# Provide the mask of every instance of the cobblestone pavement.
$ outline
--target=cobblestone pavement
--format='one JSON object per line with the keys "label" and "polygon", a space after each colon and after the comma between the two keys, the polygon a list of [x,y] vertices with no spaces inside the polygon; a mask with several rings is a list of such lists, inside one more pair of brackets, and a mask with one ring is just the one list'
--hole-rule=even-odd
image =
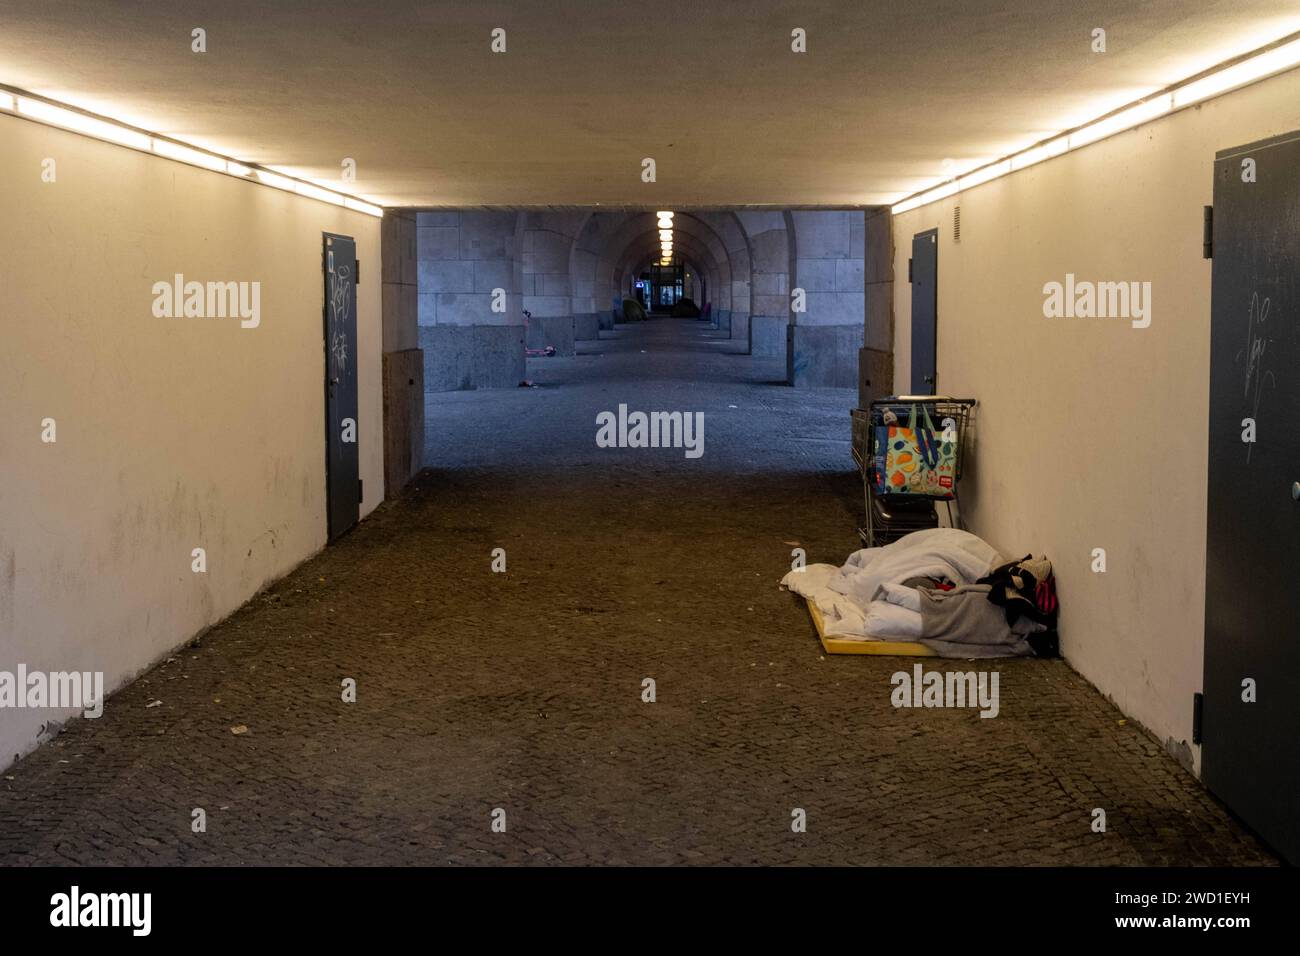
{"label": "cobblestone pavement", "polygon": [[[608,332],[575,358],[530,360],[538,387],[429,396],[429,469],[406,497],[386,505],[345,538],[112,698],[99,721],[77,721],[0,778],[0,862],[299,864],[663,863],[874,864],[1226,864],[1274,862],[1172,758],[1061,661],[1002,661],[1000,716],[981,720],[973,710],[893,709],[888,678],[909,660],[823,657],[804,606],[776,585],[797,542],[813,560],[841,561],[853,548],[858,491],[847,444],[850,391],[782,388],[782,362],[752,359],[696,322],[661,320]],[[604,450],[594,447],[595,414],[624,402],[633,410],[705,411],[705,456],[689,461],[680,450]],[[508,573],[490,572],[490,551],[506,548]],[[1092,808],[1107,809],[1108,832],[1091,832]],[[191,833],[192,808],[207,810],[207,833]],[[357,703],[341,702],[340,681],[357,679]],[[807,811],[807,833],[791,832],[792,809]],[[643,678],[656,680],[657,702],[641,701]],[[505,809],[506,833],[491,831],[493,809]],[[959,660],[926,665],[968,670]]]}

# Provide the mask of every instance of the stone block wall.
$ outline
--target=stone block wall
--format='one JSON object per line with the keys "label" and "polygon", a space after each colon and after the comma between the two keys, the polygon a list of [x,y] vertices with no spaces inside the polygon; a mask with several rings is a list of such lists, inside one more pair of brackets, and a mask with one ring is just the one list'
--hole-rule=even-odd
{"label": "stone block wall", "polygon": [[516,386],[524,377],[522,298],[517,287],[515,246],[517,217],[514,212],[466,211],[419,212],[417,218],[419,344],[425,351],[425,387],[427,391]]}

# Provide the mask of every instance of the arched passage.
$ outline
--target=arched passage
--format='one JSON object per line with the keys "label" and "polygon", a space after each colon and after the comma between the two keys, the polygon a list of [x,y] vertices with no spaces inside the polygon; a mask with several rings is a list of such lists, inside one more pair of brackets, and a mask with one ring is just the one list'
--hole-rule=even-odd
{"label": "arched passage", "polygon": [[[657,218],[653,210],[633,213],[598,213],[591,217],[575,244],[574,268],[575,282],[590,280],[595,302],[609,301],[612,307],[628,290],[628,271],[635,265],[627,261],[626,251],[640,241],[647,246],[657,246],[658,236]],[[702,273],[716,322],[720,310],[730,311],[733,289],[734,266],[726,244],[709,222],[690,212],[677,212],[674,221],[674,238],[680,251],[690,249],[697,269]]]}
{"label": "arched passage", "polygon": [[[657,247],[658,225],[655,210],[464,210],[418,214],[419,339],[426,352],[426,378],[433,387],[475,387],[504,384],[524,378],[524,349],[552,346],[560,356],[576,354],[579,342],[594,341],[613,328],[644,260]],[[750,209],[691,210],[674,210],[674,245],[704,287],[699,307],[709,306],[712,326],[750,355],[786,358],[786,380],[832,383],[857,376],[852,353],[861,346],[863,320],[863,215],[859,212]],[[806,312],[795,314],[790,296],[798,283],[805,291]],[[524,310],[531,314],[524,334]]]}
{"label": "arched passage", "polygon": [[[631,283],[650,259],[656,259],[659,246],[658,231],[651,231],[631,238],[614,268],[614,282],[621,295],[631,294]],[[696,237],[679,229],[675,237],[676,250],[681,258],[691,261],[697,270],[705,276],[706,287],[712,288],[719,285],[718,276],[720,269],[712,251]]]}

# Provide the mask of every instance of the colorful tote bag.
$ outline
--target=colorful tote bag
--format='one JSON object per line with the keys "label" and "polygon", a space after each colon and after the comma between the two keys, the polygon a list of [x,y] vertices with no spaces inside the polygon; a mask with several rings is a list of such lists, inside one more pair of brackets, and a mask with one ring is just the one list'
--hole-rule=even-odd
{"label": "colorful tote bag", "polygon": [[874,475],[876,492],[880,494],[906,494],[947,500],[954,496],[956,461],[956,436],[952,431],[936,432],[927,407],[913,404],[907,426],[898,423],[877,425]]}

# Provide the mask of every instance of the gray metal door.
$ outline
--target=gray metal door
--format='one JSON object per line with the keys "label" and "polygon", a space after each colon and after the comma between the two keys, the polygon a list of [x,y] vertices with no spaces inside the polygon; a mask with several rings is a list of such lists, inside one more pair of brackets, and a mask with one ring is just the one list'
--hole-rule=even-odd
{"label": "gray metal door", "polygon": [[354,239],[325,233],[323,239],[326,425],[328,537],[332,542],[358,522],[361,497],[359,460],[356,304],[356,256]]}
{"label": "gray metal door", "polygon": [[916,394],[937,394],[937,229],[916,234],[913,239],[910,271],[912,308],[911,331],[911,393]]}
{"label": "gray metal door", "polygon": [[1300,281],[1300,132],[1216,154],[1214,182],[1205,661],[1202,719],[1202,767],[1205,784],[1291,863],[1300,863],[1300,531]]}

